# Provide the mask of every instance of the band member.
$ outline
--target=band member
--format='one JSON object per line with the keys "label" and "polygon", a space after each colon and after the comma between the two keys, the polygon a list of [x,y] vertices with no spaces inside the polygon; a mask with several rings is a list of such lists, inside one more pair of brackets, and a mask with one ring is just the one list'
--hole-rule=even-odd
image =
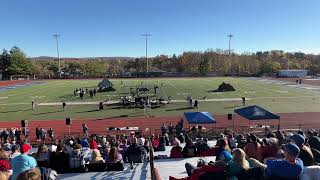
{"label": "band member", "polygon": [[243,106],[247,105],[246,104],[246,98],[245,97],[241,97]]}
{"label": "band member", "polygon": [[65,111],[66,107],[66,103],[64,102],[62,103],[63,111]]}
{"label": "band member", "polygon": [[35,102],[36,101],[32,100],[32,110],[36,109],[35,108]]}
{"label": "band member", "polygon": [[194,103],[194,107],[192,108],[197,108],[198,110],[198,100],[195,100]]}

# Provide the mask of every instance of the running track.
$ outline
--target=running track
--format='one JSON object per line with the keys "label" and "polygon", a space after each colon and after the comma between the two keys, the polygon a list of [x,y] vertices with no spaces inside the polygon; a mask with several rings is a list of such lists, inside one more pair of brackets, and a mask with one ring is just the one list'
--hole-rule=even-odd
{"label": "running track", "polygon": [[[149,117],[127,118],[93,119],[88,120],[74,119],[72,121],[72,125],[70,126],[72,135],[79,135],[81,132],[81,124],[86,123],[89,129],[89,134],[100,134],[107,135],[107,128],[112,127],[139,127],[142,133],[148,135],[155,133],[155,129],[159,129],[163,121],[167,124],[171,122],[175,123],[179,121],[182,117],[177,116],[175,117]],[[281,117],[281,128],[298,128],[300,123],[303,129],[313,129],[320,128],[320,112],[311,112],[309,113],[287,113],[279,114]],[[33,120],[29,122],[30,134],[30,139],[34,141],[35,135],[35,128],[39,126],[47,129],[51,127],[54,128],[56,137],[61,138],[68,134],[68,127],[65,123],[65,120]],[[212,125],[203,125],[208,129],[220,129],[231,128],[232,130],[233,124],[233,120],[227,120],[227,116],[215,116],[217,123]],[[244,128],[244,130],[248,130],[249,121],[238,116],[234,116],[234,127],[239,131]],[[8,122],[0,122],[0,127],[19,127],[21,126],[19,121],[12,121]],[[278,121],[276,120],[274,121],[250,121],[250,125],[257,124],[261,124],[278,125]],[[189,126],[186,122],[183,127],[188,128]],[[144,131],[147,127],[151,131]],[[114,134],[117,132],[114,131],[108,134]]]}

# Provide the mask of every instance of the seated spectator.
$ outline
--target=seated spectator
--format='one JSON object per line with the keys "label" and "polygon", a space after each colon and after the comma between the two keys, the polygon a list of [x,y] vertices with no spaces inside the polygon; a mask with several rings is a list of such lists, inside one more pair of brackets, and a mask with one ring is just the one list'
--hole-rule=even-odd
{"label": "seated spectator", "polygon": [[88,141],[86,137],[83,137],[80,141],[81,146],[85,148],[89,148],[90,146]]}
{"label": "seated spectator", "polygon": [[165,145],[168,146],[170,146],[170,143],[169,136],[170,135],[166,134],[164,136],[165,141]]}
{"label": "seated spectator", "polygon": [[185,143],[185,135],[184,137],[183,133],[180,133],[178,137],[178,139],[181,143]]}
{"label": "seated spectator", "polygon": [[38,165],[37,164],[36,160],[32,157],[27,154],[29,154],[32,147],[28,144],[23,144],[21,147],[21,152],[22,154],[12,159],[11,164],[10,162],[13,172],[10,178],[10,179],[14,180],[17,179],[18,175],[23,172],[30,169],[34,168]]}
{"label": "seated spectator", "polygon": [[276,131],[275,136],[276,134],[276,139],[278,139],[279,146],[286,143],[286,140],[284,135],[281,131],[277,130],[279,131]]}
{"label": "seated spectator", "polygon": [[145,150],[142,146],[138,146],[137,141],[137,140],[138,139],[134,138],[133,137],[131,145],[128,148],[126,152],[126,157],[127,157],[129,162],[131,163],[132,162],[143,162],[146,155],[146,151]]}
{"label": "seated spectator", "polygon": [[264,139],[263,144],[263,146],[260,146],[258,151],[260,152],[260,157],[259,159],[262,163],[264,160],[264,159],[272,157],[276,157],[279,149],[278,144],[278,140],[275,138],[267,138],[269,139]]}
{"label": "seated spectator", "polygon": [[82,147],[81,144],[75,144],[73,148],[72,155],[72,157],[80,157],[81,155],[81,151]]}
{"label": "seated spectator", "polygon": [[237,176],[241,175],[244,171],[246,171],[250,168],[250,164],[249,163],[246,159],[246,155],[244,151],[243,150],[239,148],[235,148],[232,152],[233,153],[233,157],[231,161],[229,162],[227,166],[227,170],[230,174],[232,176]]}
{"label": "seated spectator", "polygon": [[260,144],[256,141],[258,140],[256,136],[252,134],[249,136],[250,142],[249,142],[245,145],[244,150],[247,155],[248,158],[260,159],[258,158],[262,156],[260,155],[258,150],[260,146]]}
{"label": "seated spectator", "polygon": [[264,172],[264,176],[271,179],[271,178],[275,179],[278,178],[297,179],[302,173],[304,167],[301,159],[297,158],[300,151],[299,147],[296,145],[292,143],[287,143],[289,144],[284,145],[283,150],[285,159],[281,159],[269,160],[267,161],[266,165],[261,163],[258,161],[254,159],[249,159],[250,165],[253,167],[257,167],[261,168]]}
{"label": "seated spectator", "polygon": [[[93,149],[92,152],[91,162],[89,162],[93,164],[100,163],[104,163],[105,161],[100,152],[98,149]],[[109,156],[108,157],[109,159]]]}
{"label": "seated spectator", "polygon": [[312,131],[307,131],[306,135],[307,139],[307,143],[309,144],[310,148],[317,149],[315,150],[320,151],[320,139],[317,135],[316,137]]}
{"label": "seated spectator", "polygon": [[300,149],[300,154],[299,152],[298,158],[300,158],[303,162],[304,166],[311,166],[315,164],[315,161],[314,156],[309,146],[304,145],[305,139],[301,134],[296,134],[290,137],[290,138],[292,142],[293,143],[297,145]]}
{"label": "seated spectator", "polygon": [[170,154],[170,158],[182,158],[183,156],[182,151],[182,147],[180,146],[180,142],[176,137],[173,144],[174,145],[171,150]]}
{"label": "seated spectator", "polygon": [[52,152],[50,155],[50,168],[51,168],[56,171],[57,171],[58,174],[60,174],[68,172],[69,167],[68,154],[64,152],[64,145],[60,143],[57,146],[56,152]]}
{"label": "seated spectator", "polygon": [[107,161],[107,163],[116,163],[121,162],[122,164],[123,160],[122,155],[121,155],[116,147],[111,147],[108,157],[109,157]]}
{"label": "seated spectator", "polygon": [[159,142],[159,144],[157,148],[155,148],[155,151],[165,151],[166,147],[165,146],[166,141],[165,143],[165,137],[163,136],[161,136]]}
{"label": "seated spectator", "polygon": [[237,140],[238,145],[236,146],[239,148],[244,149],[245,146],[247,142],[243,134],[239,134]]}
{"label": "seated spectator", "polygon": [[38,150],[35,158],[37,161],[38,166],[41,167],[49,167],[49,152],[47,146],[43,144],[41,144],[38,148]]}
{"label": "seated spectator", "polygon": [[91,141],[90,142],[90,149],[98,149],[98,145],[96,140],[96,136],[93,136]]}
{"label": "seated spectator", "polygon": [[234,137],[233,138],[233,134],[229,134],[228,137],[228,142],[230,149],[232,149],[236,148],[237,144],[236,146],[236,141]]}
{"label": "seated spectator", "polygon": [[221,138],[223,139],[219,139],[217,142],[218,147],[217,152],[216,161],[220,161],[219,160],[223,161],[227,163],[231,160],[232,160],[231,150],[230,150],[227,139],[225,138]]}
{"label": "seated spectator", "polygon": [[145,141],[143,146],[146,151],[147,154],[149,154],[150,150],[150,145],[148,140]]}
{"label": "seated spectator", "polygon": [[204,138],[205,139],[201,140],[201,142],[199,146],[197,148],[197,155],[202,156],[211,156],[213,155],[213,151],[211,149],[208,145],[207,143],[208,139]]}
{"label": "seated spectator", "polygon": [[11,172],[11,167],[9,163],[9,159],[7,154],[4,150],[0,149],[0,171],[8,172],[8,174],[10,170]]}
{"label": "seated spectator", "polygon": [[18,175],[17,180],[40,180],[42,179],[41,174],[41,172],[39,168],[31,168],[33,169],[29,169],[19,174],[19,177]]}
{"label": "seated spectator", "polygon": [[186,141],[186,144],[182,151],[183,157],[192,157],[196,156],[196,147],[192,141],[193,140],[189,139]]}
{"label": "seated spectator", "polygon": [[10,161],[17,156],[19,156],[21,154],[20,151],[20,146],[15,144],[13,145],[12,145],[11,149],[11,153],[9,157],[9,159]]}

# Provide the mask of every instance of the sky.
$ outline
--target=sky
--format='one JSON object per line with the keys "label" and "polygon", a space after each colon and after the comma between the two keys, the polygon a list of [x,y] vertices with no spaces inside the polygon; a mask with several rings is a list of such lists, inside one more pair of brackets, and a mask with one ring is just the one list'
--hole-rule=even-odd
{"label": "sky", "polygon": [[105,56],[140,57],[145,56],[145,39],[140,35],[145,33],[152,34],[148,41],[148,56],[163,54],[170,55],[174,54],[178,55],[186,51],[204,51],[208,49],[228,49],[228,34],[234,34],[231,43],[231,49],[239,53],[272,50],[299,51],[307,53],[320,53],[320,0],[185,0],[1,0],[0,13],[1,20],[0,37],[0,49],[9,49],[14,46],[20,47],[29,57],[44,56],[57,56],[55,40],[52,34],[60,34],[59,44],[61,57],[100,57]]}

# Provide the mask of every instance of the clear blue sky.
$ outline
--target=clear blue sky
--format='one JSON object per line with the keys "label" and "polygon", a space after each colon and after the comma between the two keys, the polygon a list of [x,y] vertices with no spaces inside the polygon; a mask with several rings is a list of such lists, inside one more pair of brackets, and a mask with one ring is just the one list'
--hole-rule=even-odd
{"label": "clear blue sky", "polygon": [[144,39],[138,35],[146,32],[154,35],[150,38],[149,49],[150,55],[165,54],[179,54],[184,51],[195,50],[205,50],[209,48],[218,48],[227,49],[228,43],[226,35],[230,33],[234,34],[232,48],[237,52],[253,52],[259,50],[265,50],[280,49],[288,51],[301,51],[310,53],[320,53],[320,0],[186,0],[2,0],[0,7],[1,26],[0,31],[0,48],[10,49],[14,44],[21,48],[30,56],[56,56],[55,43],[52,34],[57,33],[61,34],[60,44],[61,56],[66,57],[111,56],[144,56]]}

